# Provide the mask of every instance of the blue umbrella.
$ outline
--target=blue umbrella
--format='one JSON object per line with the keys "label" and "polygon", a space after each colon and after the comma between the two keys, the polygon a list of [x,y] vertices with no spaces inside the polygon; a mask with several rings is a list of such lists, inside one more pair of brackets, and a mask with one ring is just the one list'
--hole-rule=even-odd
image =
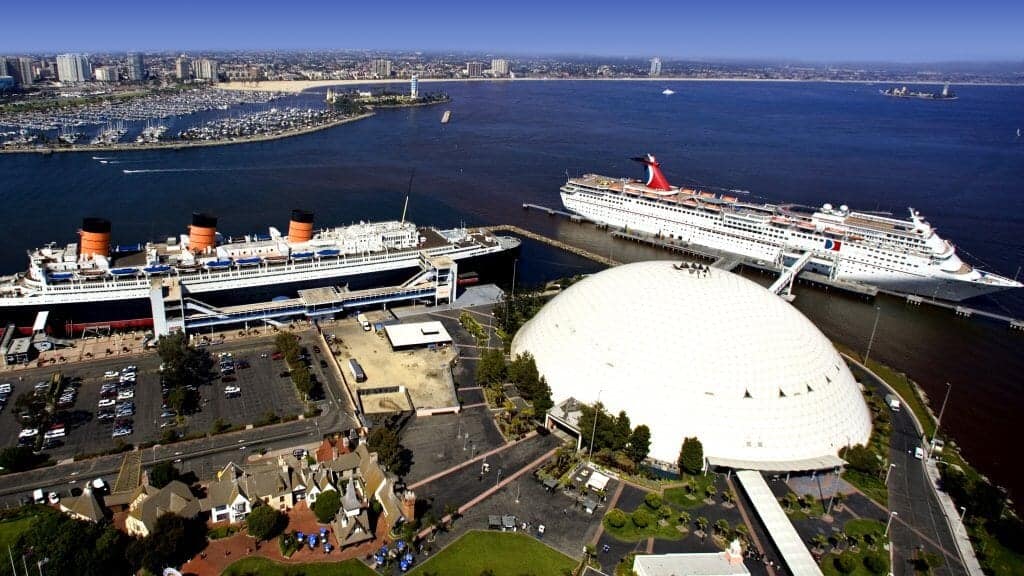
{"label": "blue umbrella", "polygon": [[412,564],[414,560],[413,556],[411,553],[407,553],[404,557],[404,561],[410,564]]}
{"label": "blue umbrella", "polygon": [[303,532],[301,531],[297,531],[296,534],[296,538],[301,541],[304,540],[305,540],[305,536]]}
{"label": "blue umbrella", "polygon": [[404,540],[399,539],[396,543],[397,550],[400,552],[404,550],[405,548],[405,544]]}
{"label": "blue umbrella", "polygon": [[325,536],[327,532],[327,530],[325,527],[321,527],[320,529],[320,533],[321,537]]}

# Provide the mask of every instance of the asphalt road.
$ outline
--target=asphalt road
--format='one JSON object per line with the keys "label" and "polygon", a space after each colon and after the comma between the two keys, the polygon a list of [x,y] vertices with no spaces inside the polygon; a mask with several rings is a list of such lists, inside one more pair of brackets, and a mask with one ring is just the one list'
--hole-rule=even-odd
{"label": "asphalt road", "polygon": [[[893,430],[890,447],[890,462],[895,464],[888,481],[890,510],[897,513],[891,524],[890,535],[893,546],[893,571],[896,576],[913,573],[912,561],[919,548],[942,556],[943,564],[932,572],[937,575],[958,576],[967,574],[960,558],[950,529],[928,480],[923,462],[914,457],[914,448],[925,446],[915,427],[908,407],[904,406],[902,411],[892,413]],[[871,388],[875,393],[883,396],[890,392],[878,378],[852,364],[851,369],[858,380]]]}

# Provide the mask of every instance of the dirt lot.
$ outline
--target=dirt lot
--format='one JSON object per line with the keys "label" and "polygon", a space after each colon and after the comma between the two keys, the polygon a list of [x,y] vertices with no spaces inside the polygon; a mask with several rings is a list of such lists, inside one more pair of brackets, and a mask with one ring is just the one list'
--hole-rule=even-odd
{"label": "dirt lot", "polygon": [[[355,320],[339,321],[329,329],[342,341],[336,348],[339,352],[338,357],[343,369],[347,370],[349,358],[355,358],[362,367],[367,377],[365,382],[357,383],[347,371],[345,375],[348,384],[358,389],[370,389],[405,386],[415,409],[427,409],[457,406],[458,400],[448,366],[454,357],[453,348],[447,347],[433,350],[423,349],[394,352],[383,332],[365,331]],[[387,398],[387,405],[403,405],[402,397]],[[370,314],[371,322],[379,321],[380,317]],[[367,411],[371,411],[368,404]]]}

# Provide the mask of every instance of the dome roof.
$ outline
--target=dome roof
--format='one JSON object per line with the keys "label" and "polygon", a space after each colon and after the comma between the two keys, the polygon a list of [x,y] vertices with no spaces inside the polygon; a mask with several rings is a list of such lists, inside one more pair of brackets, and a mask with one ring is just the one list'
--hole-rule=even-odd
{"label": "dome roof", "polygon": [[552,388],[555,403],[573,397],[588,404],[599,400],[612,414],[625,409],[633,424],[647,424],[652,430],[651,458],[675,463],[684,437],[700,437],[706,457],[742,462],[747,467],[776,470],[797,469],[814,459],[834,459],[842,446],[868,442],[871,419],[857,382],[829,340],[810,321],[788,303],[750,280],[715,268],[704,272],[677,269],[674,262],[655,261],[621,265],[588,277],[557,296],[518,332],[511,347],[514,354],[530,352]]}

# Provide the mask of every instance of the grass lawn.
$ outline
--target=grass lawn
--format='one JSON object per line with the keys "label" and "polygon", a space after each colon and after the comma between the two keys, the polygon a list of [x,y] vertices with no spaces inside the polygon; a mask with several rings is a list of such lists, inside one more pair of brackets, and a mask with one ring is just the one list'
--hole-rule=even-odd
{"label": "grass lawn", "polygon": [[[857,553],[847,551],[840,555],[829,553],[822,558],[821,567],[822,571],[825,576],[877,576],[864,565],[863,560],[867,554],[872,554],[883,560],[887,569],[879,574],[888,574],[888,556],[884,551],[874,552],[869,552],[861,551]],[[854,557],[855,567],[853,571],[848,573],[844,573],[838,569],[837,562],[840,556]]]}
{"label": "grass lawn", "polygon": [[885,528],[885,524],[876,520],[868,518],[858,518],[846,522],[844,526],[844,530],[847,534],[861,536],[868,534],[874,534],[880,537],[884,534]]}
{"label": "grass lawn", "polygon": [[6,551],[9,545],[13,547],[21,534],[29,528],[35,519],[33,515],[0,522],[0,550]]}
{"label": "grass lawn", "polygon": [[845,469],[842,474],[842,478],[854,486],[871,499],[887,507],[888,503],[888,496],[887,489],[883,482],[875,476],[858,471],[859,470]]}
{"label": "grass lawn", "polygon": [[703,506],[707,487],[714,485],[714,475],[699,475],[695,476],[684,474],[681,479],[682,484],[688,484],[693,489],[693,493],[688,493],[686,489],[681,486],[665,489],[663,493],[663,498],[666,503],[677,509],[689,509]]}
{"label": "grass lawn", "polygon": [[252,557],[240,560],[228,566],[222,576],[241,576],[250,574],[264,576],[373,576],[377,574],[356,559],[338,563],[315,563],[291,565],[278,564],[263,558]]}
{"label": "grass lawn", "polygon": [[689,532],[685,533],[679,531],[676,527],[675,515],[669,518],[667,526],[660,526],[654,514],[649,525],[643,528],[636,526],[629,518],[622,527],[614,527],[604,520],[604,527],[606,532],[618,540],[626,542],[636,542],[652,537],[665,540],[679,540],[685,537]]}
{"label": "grass lawn", "polygon": [[488,568],[497,576],[518,576],[522,574],[530,574],[558,576],[569,574],[579,563],[531,537],[518,533],[471,531],[466,534],[410,572],[409,576],[426,576],[430,575],[447,576],[476,576]]}

